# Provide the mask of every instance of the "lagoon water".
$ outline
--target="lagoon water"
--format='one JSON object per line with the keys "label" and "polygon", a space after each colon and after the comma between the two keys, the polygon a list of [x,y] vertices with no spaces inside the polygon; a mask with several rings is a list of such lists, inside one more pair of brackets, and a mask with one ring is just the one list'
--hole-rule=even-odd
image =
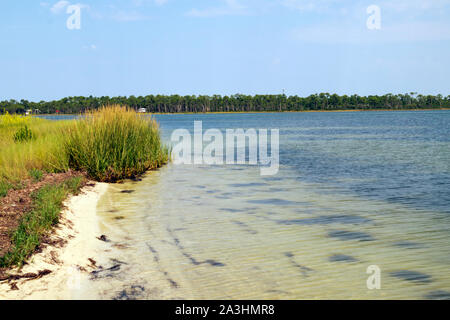
{"label": "lagoon water", "polygon": [[[102,276],[95,276],[84,286],[80,295],[85,297],[131,299],[421,299],[450,299],[450,111],[403,111],[394,112],[272,113],[252,114],[158,115],[164,140],[169,142],[171,132],[178,128],[193,130],[193,120],[203,120],[203,128],[280,128],[280,170],[276,176],[261,177],[259,167],[242,165],[206,166],[170,165],[144,176],[141,181],[131,181],[111,186],[100,202],[98,209],[102,231],[111,241],[102,261],[110,270]],[[381,272],[381,289],[367,289],[367,267],[377,265]]]}

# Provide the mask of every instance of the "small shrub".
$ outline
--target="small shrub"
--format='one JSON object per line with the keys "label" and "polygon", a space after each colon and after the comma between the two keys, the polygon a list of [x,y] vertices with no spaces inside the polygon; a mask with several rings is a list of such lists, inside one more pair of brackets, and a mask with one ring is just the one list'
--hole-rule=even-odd
{"label": "small shrub", "polygon": [[42,180],[43,176],[43,172],[41,170],[35,169],[31,169],[29,172],[29,174],[35,182],[38,182]]}
{"label": "small shrub", "polygon": [[29,141],[34,139],[35,137],[33,133],[28,127],[26,124],[25,126],[21,128],[15,133],[14,137],[14,141],[17,142],[24,142]]}

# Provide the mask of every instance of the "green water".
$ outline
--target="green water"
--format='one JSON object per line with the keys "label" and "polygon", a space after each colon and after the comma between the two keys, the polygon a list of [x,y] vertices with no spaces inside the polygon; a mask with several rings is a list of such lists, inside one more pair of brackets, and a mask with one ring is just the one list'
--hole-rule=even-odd
{"label": "green water", "polygon": [[[256,166],[202,166],[170,165],[158,171],[147,174],[142,180],[113,185],[101,200],[98,208],[102,232],[111,239],[101,261],[106,266],[120,265],[120,269],[112,271],[106,276],[92,279],[84,289],[99,298],[146,299],[400,299],[450,298],[449,250],[450,111],[432,112],[386,112],[236,115],[203,115],[163,116],[159,118],[166,141],[173,129],[183,127],[192,129],[194,119],[203,121],[204,128],[280,128],[280,172],[274,177],[261,177]],[[368,290],[366,270],[372,264],[381,269],[381,289]]]}

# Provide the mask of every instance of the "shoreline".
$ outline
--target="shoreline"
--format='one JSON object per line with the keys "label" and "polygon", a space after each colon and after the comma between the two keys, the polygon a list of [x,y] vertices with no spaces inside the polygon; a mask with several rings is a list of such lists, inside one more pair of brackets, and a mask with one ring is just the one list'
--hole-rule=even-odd
{"label": "shoreline", "polygon": [[[450,108],[416,108],[412,109],[348,109],[326,110],[295,110],[273,111],[235,111],[225,112],[227,111],[219,112],[186,112],[164,113],[143,113],[149,115],[159,115],[196,114],[260,114],[283,113],[327,113],[350,112],[368,112],[401,111],[441,111],[450,110]],[[54,114],[47,114],[50,115],[56,115]],[[65,115],[71,115],[70,113]]]}
{"label": "shoreline", "polygon": [[[108,183],[90,182],[87,186],[83,187],[78,195],[72,196],[64,201],[65,208],[61,211],[58,225],[50,232],[49,241],[41,245],[40,250],[31,256],[21,270],[11,268],[8,273],[19,277],[0,282],[0,300],[45,299],[60,299],[64,300],[82,298],[77,296],[77,289],[82,281],[86,279],[90,272],[98,268],[95,260],[98,255],[98,249],[103,242],[97,239],[100,234],[96,207],[101,197],[108,189]],[[37,277],[26,277],[33,274],[38,275]]]}
{"label": "shoreline", "polygon": [[[412,109],[348,109],[326,110],[296,110],[274,111],[241,111],[203,112],[175,112],[171,113],[157,112],[153,113],[149,112],[139,114],[146,115],[179,115],[212,114],[260,114],[283,113],[323,113],[353,112],[381,112],[390,111],[394,112],[399,111],[446,111],[450,110],[450,108],[414,108]],[[78,113],[74,114],[58,113],[59,114],[36,114],[30,115],[39,117],[42,116],[78,116]]]}

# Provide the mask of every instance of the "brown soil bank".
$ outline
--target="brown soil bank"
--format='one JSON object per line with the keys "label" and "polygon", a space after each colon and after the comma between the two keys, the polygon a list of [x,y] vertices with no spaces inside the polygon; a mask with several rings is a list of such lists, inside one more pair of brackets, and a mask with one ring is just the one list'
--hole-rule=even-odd
{"label": "brown soil bank", "polygon": [[[13,245],[11,237],[14,231],[18,228],[23,217],[32,210],[34,205],[32,195],[43,187],[49,185],[57,185],[76,177],[83,177],[82,173],[73,171],[69,171],[64,173],[50,174],[45,175],[38,183],[30,179],[22,182],[22,188],[16,190],[11,189],[6,196],[0,199],[0,258],[10,251]],[[4,270],[0,269],[0,278]],[[86,179],[83,179],[82,187],[85,183]]]}
{"label": "brown soil bank", "polygon": [[60,212],[58,224],[51,230],[38,248],[22,267],[6,270],[0,280],[0,300],[47,299],[85,299],[91,297],[86,293],[80,291],[90,280],[92,272],[103,267],[102,257],[109,248],[109,244],[98,240],[98,236],[101,235],[96,213],[97,204],[101,196],[108,189],[108,184],[102,183],[87,182],[77,195],[71,196],[64,201],[64,209]]}

